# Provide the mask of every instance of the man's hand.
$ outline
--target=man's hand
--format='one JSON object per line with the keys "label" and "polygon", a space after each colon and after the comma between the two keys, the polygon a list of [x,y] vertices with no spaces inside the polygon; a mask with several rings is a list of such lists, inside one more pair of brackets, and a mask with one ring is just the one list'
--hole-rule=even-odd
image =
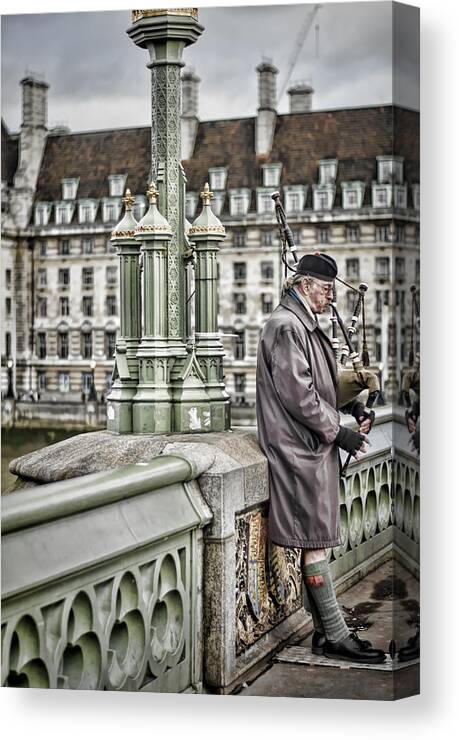
{"label": "man's hand", "polygon": [[411,433],[409,434],[414,434],[416,430],[416,420],[411,417],[407,417],[407,423],[408,431]]}
{"label": "man's hand", "polygon": [[341,449],[343,449],[352,455],[358,460],[360,456],[357,453],[364,453],[367,449],[366,445],[369,441],[368,437],[364,434],[359,433],[345,427],[340,426],[335,442]]}
{"label": "man's hand", "polygon": [[375,412],[372,410],[366,410],[365,406],[360,402],[355,402],[352,410],[352,414],[359,425],[359,432],[367,435],[370,431],[375,419]]}
{"label": "man's hand", "polygon": [[405,419],[408,430],[410,434],[414,434],[416,427],[418,419],[418,413],[416,409],[412,406],[405,411]]}
{"label": "man's hand", "polygon": [[359,433],[364,434],[368,434],[371,429],[372,423],[371,419],[368,417],[362,416],[357,419],[357,420],[359,424],[359,430],[358,428]]}

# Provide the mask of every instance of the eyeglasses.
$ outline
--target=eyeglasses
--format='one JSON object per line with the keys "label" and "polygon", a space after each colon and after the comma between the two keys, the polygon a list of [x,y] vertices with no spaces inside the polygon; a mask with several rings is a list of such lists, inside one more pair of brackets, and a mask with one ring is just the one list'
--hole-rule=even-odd
{"label": "eyeglasses", "polygon": [[312,279],[312,283],[313,281],[317,286],[321,288],[323,294],[333,294],[333,283],[332,285],[326,284],[325,285],[321,283],[316,280]]}

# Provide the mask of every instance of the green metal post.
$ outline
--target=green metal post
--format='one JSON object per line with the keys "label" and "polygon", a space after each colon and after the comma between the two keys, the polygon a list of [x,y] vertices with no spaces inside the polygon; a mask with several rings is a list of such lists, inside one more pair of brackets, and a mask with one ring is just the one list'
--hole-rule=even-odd
{"label": "green metal post", "polygon": [[[172,400],[172,431],[182,432],[211,431],[209,398],[205,386],[205,378],[194,353],[193,343],[186,344],[186,322],[187,302],[185,279],[186,251],[184,207],[186,177],[180,162],[181,154],[181,89],[180,70],[183,65],[182,56],[184,48],[198,39],[203,30],[197,19],[197,8],[133,11],[133,24],[128,30],[128,34],[138,46],[148,49],[150,56],[149,67],[152,73],[152,173],[157,175],[160,192],[159,205],[172,229],[167,255],[167,339],[170,361],[170,389]],[[144,300],[148,304],[151,299],[146,285]]]}
{"label": "green metal post", "polygon": [[167,253],[171,238],[172,231],[168,222],[159,212],[156,204],[158,193],[153,182],[147,192],[150,205],[149,210],[138,224],[135,234],[136,241],[141,244],[140,250],[143,263],[143,330],[141,342],[138,350],[139,380],[137,392],[133,400],[133,431],[141,433],[165,433],[173,431],[171,412],[171,397],[169,379],[170,372],[171,354],[167,338]]}
{"label": "green metal post", "polygon": [[132,400],[137,391],[138,375],[137,352],[141,334],[140,319],[139,258],[139,245],[134,236],[137,223],[132,213],[133,198],[128,188],[122,202],[125,204],[125,213],[123,218],[113,231],[110,242],[116,246],[120,260],[120,334],[116,342],[114,379],[111,391],[107,397],[107,430],[119,433],[132,433]]}
{"label": "green metal post", "polygon": [[205,388],[210,399],[211,419],[211,431],[223,431],[230,428],[230,400],[223,381],[223,360],[224,352],[218,331],[217,268],[217,254],[219,250],[219,244],[225,237],[225,230],[218,218],[212,212],[210,203],[213,196],[207,182],[201,194],[203,205],[202,211],[189,230],[188,235],[195,245],[196,257],[195,292],[195,351],[198,362],[205,379]]}
{"label": "green metal post", "polygon": [[158,169],[163,171],[163,185],[159,202],[160,209],[173,230],[168,255],[168,338],[172,356],[182,359],[182,365],[186,363],[185,326],[185,287],[183,263],[184,241],[184,174],[180,164],[181,152],[181,88],[180,71],[183,66],[182,55],[184,48],[198,39],[203,30],[197,19],[197,9],[163,9],[161,10],[133,11],[133,24],[128,30],[128,34],[138,46],[148,49],[151,61],[147,66],[151,69],[152,79],[152,179],[157,179]]}

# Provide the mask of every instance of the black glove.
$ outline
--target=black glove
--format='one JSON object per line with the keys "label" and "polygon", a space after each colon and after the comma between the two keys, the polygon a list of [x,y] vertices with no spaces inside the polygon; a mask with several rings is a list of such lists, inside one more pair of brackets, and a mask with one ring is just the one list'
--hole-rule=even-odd
{"label": "black glove", "polygon": [[340,426],[338,433],[335,439],[335,444],[342,449],[355,456],[365,439],[364,435],[342,426]]}
{"label": "black glove", "polygon": [[367,411],[363,403],[359,402],[356,402],[352,410],[352,414],[354,417],[357,423],[361,424],[368,419],[370,420],[370,429],[374,423],[375,417],[375,413],[372,409]]}

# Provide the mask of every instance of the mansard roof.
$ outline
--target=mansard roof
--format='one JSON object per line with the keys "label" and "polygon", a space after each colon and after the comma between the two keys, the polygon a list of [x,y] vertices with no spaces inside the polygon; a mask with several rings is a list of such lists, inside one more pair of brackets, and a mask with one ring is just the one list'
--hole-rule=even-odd
{"label": "mansard roof", "polygon": [[[404,178],[408,183],[419,182],[419,112],[388,105],[278,115],[271,154],[263,159],[255,154],[256,117],[199,122],[193,157],[183,163],[187,177],[188,191],[200,191],[208,177],[209,167],[225,166],[229,169],[226,189],[244,187],[253,190],[251,209],[255,207],[255,189],[262,184],[262,164],[269,162],[282,162],[281,185],[298,184],[311,184],[318,181],[319,159],[338,159],[337,194],[340,181],[363,180],[366,185],[365,203],[371,203],[371,182],[376,179],[376,156],[394,154],[404,157],[405,171]],[[48,136],[37,186],[36,201],[52,201],[61,199],[61,179],[79,177],[78,198],[100,198],[108,195],[108,175],[127,173],[126,186],[134,193],[144,193],[148,184],[150,155],[150,127],[142,127]],[[307,206],[311,206],[311,192],[309,192]]]}
{"label": "mansard roof", "polygon": [[18,136],[17,134],[11,135],[2,118],[1,125],[1,180],[5,182],[9,185],[13,185],[14,176],[16,172],[18,164],[19,147]]}
{"label": "mansard roof", "polygon": [[134,193],[143,193],[147,190],[150,165],[150,127],[111,129],[79,133],[52,134],[48,136],[37,184],[36,201],[56,201],[62,198],[61,180],[68,178],[79,178],[77,198],[93,198],[98,199],[109,196],[108,175],[127,174],[126,186]]}
{"label": "mansard roof", "polygon": [[[189,190],[198,190],[208,177],[208,169],[212,166],[228,166],[227,188],[246,187],[253,189],[262,185],[262,164],[269,162],[282,163],[281,185],[310,184],[318,182],[319,161],[323,159],[338,159],[337,188],[339,194],[339,181],[362,180],[366,185],[365,204],[371,203],[371,182],[376,179],[376,156],[396,154],[405,158],[405,181],[419,183],[419,112],[392,106],[373,106],[373,107],[341,109],[326,111],[312,111],[277,116],[273,145],[269,158],[260,158],[255,155],[255,118],[201,122],[199,127],[192,159],[183,163],[187,174]],[[312,193],[308,192],[307,208],[311,205]],[[254,193],[251,208],[255,208]]]}

